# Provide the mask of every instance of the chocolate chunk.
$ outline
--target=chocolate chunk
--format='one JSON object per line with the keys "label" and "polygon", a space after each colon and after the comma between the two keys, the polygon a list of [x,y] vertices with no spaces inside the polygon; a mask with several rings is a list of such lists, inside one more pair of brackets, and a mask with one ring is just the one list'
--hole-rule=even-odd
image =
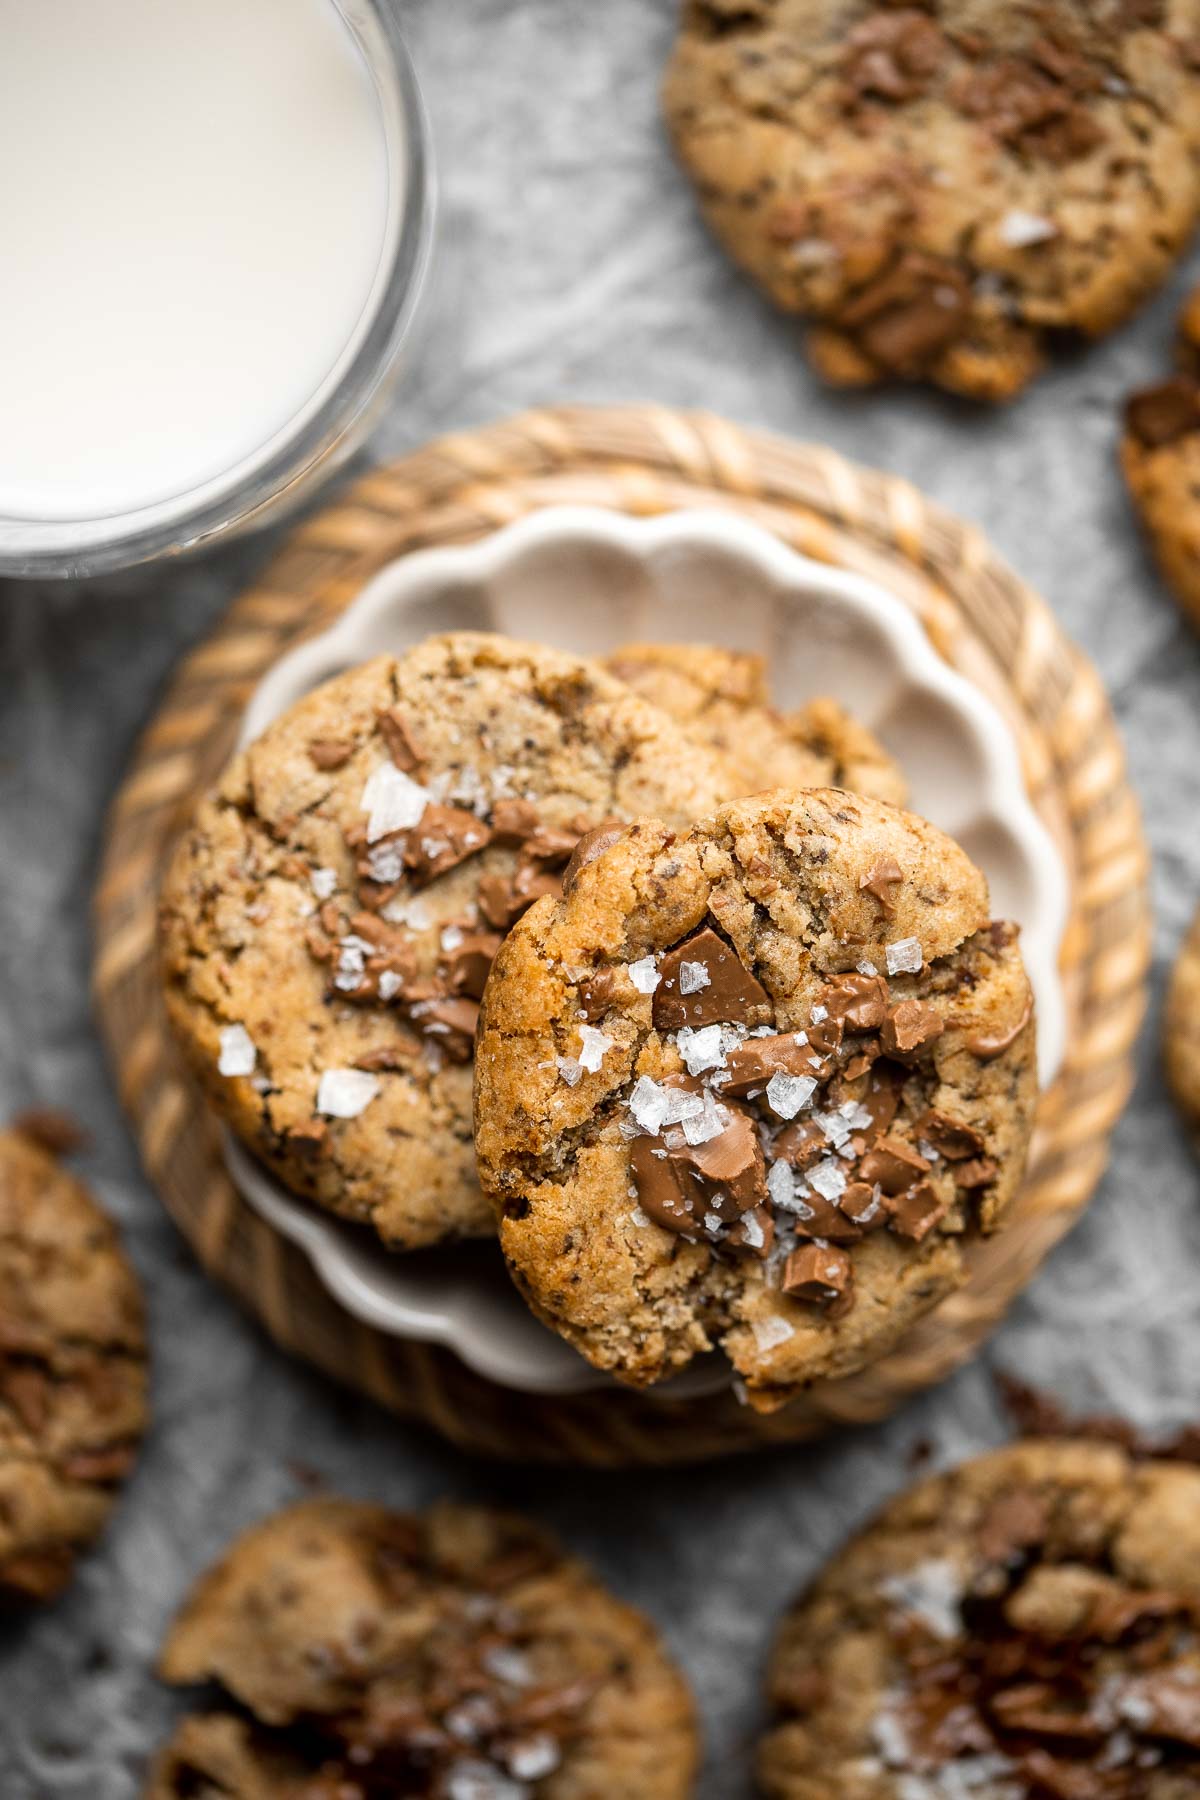
{"label": "chocolate chunk", "polygon": [[945,1203],[940,1202],[931,1182],[921,1181],[894,1195],[885,1194],[883,1203],[891,1226],[897,1235],[919,1242],[923,1240],[945,1214],[948,1209]]}
{"label": "chocolate chunk", "polygon": [[828,982],[819,994],[818,1003],[825,1008],[830,1018],[843,1021],[846,1029],[858,1033],[878,1031],[887,1017],[889,990],[886,982],[882,977],[859,974],[844,974]]}
{"label": "chocolate chunk", "polygon": [[940,1036],[944,1029],[944,1022],[938,1010],[923,1002],[909,999],[899,1002],[890,1009],[881,1029],[881,1043],[888,1056],[909,1057]]}
{"label": "chocolate chunk", "polygon": [[685,1141],[669,1153],[684,1172],[684,1180],[696,1180],[704,1209],[715,1211],[724,1219],[732,1220],[765,1202],[767,1195],[764,1158],[753,1119],[744,1109],[728,1108],[729,1122],[719,1134],[694,1146]]}
{"label": "chocolate chunk", "polygon": [[515,921],[529,907],[530,900],[516,892],[513,880],[497,872],[482,876],[478,886],[478,902],[484,921],[500,932],[506,932]]}
{"label": "chocolate chunk", "polygon": [[914,1123],[912,1129],[915,1137],[930,1144],[947,1160],[959,1161],[978,1156],[983,1152],[985,1145],[982,1135],[968,1124],[934,1108],[929,1108]]}
{"label": "chocolate chunk", "polygon": [[798,1237],[828,1240],[837,1243],[854,1243],[864,1235],[858,1224],[844,1215],[837,1205],[815,1192],[806,1191],[803,1196],[804,1213],[796,1217],[795,1226]]}
{"label": "chocolate chunk", "polygon": [[922,95],[937,72],[947,45],[940,29],[928,16],[908,6],[891,14],[878,14],[864,20],[849,33],[844,68],[846,79],[858,96],[895,102],[907,101]]}
{"label": "chocolate chunk", "polygon": [[747,1249],[756,1256],[763,1260],[769,1255],[774,1243],[775,1223],[773,1214],[768,1206],[758,1206],[747,1211],[732,1227],[728,1236],[728,1243],[737,1248]]}
{"label": "chocolate chunk", "polygon": [[475,1032],[479,1011],[478,1003],[469,998],[448,998],[423,1001],[412,1008],[412,1016],[424,1033],[440,1044],[451,1061],[468,1062],[473,1057]]}
{"label": "chocolate chunk", "polygon": [[404,861],[416,886],[423,886],[484,848],[490,841],[490,829],[471,812],[459,808],[431,803],[426,806],[419,823],[405,837]]}
{"label": "chocolate chunk", "polygon": [[397,706],[380,712],[377,716],[379,730],[394,765],[405,773],[412,774],[423,762],[424,754],[407,718]]}
{"label": "chocolate chunk", "polygon": [[1126,402],[1125,419],[1128,432],[1147,448],[1157,448],[1200,430],[1200,383],[1188,375],[1179,375],[1135,394]]}
{"label": "chocolate chunk", "polygon": [[797,1043],[795,1034],[782,1034],[773,1036],[748,1039],[728,1052],[726,1063],[730,1078],[719,1083],[719,1090],[722,1095],[745,1096],[753,1090],[765,1087],[773,1075],[781,1072],[789,1075],[811,1077],[814,1073],[811,1063],[812,1051],[807,1041]]}
{"label": "chocolate chunk", "polygon": [[882,1227],[888,1221],[880,1191],[872,1184],[862,1181],[853,1181],[847,1185],[839,1200],[839,1207],[842,1213],[864,1232]]}
{"label": "chocolate chunk", "polygon": [[825,1308],[831,1317],[841,1316],[852,1304],[853,1274],[850,1258],[845,1252],[831,1246],[808,1244],[795,1249],[788,1257],[782,1283],[783,1291],[793,1298]]}
{"label": "chocolate chunk", "polygon": [[677,1168],[656,1138],[641,1135],[632,1141],[631,1164],[641,1209],[657,1224],[667,1230],[678,1233],[691,1233],[697,1231],[697,1223],[681,1185]]}
{"label": "chocolate chunk", "polygon": [[772,1148],[773,1159],[786,1161],[798,1170],[803,1171],[825,1156],[828,1150],[828,1140],[819,1126],[812,1119],[793,1122],[780,1133]]}
{"label": "chocolate chunk", "polygon": [[865,285],[843,311],[841,323],[855,335],[869,357],[882,369],[900,375],[918,376],[960,335],[969,314],[970,286],[961,269],[955,263],[915,250],[905,250],[881,273]]}
{"label": "chocolate chunk", "polygon": [[580,834],[575,831],[550,827],[540,823],[535,831],[526,838],[522,847],[523,859],[535,862],[556,865],[565,865],[579,846]]}
{"label": "chocolate chunk", "polygon": [[580,837],[571,853],[562,877],[563,893],[569,893],[582,870],[620,840],[626,828],[622,822],[615,820],[607,820]]}
{"label": "chocolate chunk", "polygon": [[624,985],[617,971],[612,968],[602,968],[579,987],[580,1006],[589,1022],[601,1017],[614,1005]]}
{"label": "chocolate chunk", "polygon": [[331,771],[343,766],[353,753],[354,745],[351,741],[326,738],[320,738],[309,741],[308,754],[315,766],[323,771]]}
{"label": "chocolate chunk", "polygon": [[901,1089],[906,1078],[906,1074],[892,1063],[875,1063],[871,1070],[869,1082],[859,1102],[871,1116],[871,1134],[876,1137],[888,1130],[898,1109]]}
{"label": "chocolate chunk", "polygon": [[927,1173],[931,1166],[929,1162],[903,1140],[889,1136],[880,1138],[860,1163],[858,1173],[862,1180],[872,1185],[878,1184],[885,1196],[893,1197],[899,1195],[916,1180]]}
{"label": "chocolate chunk", "polygon": [[57,1158],[73,1155],[88,1143],[88,1134],[70,1115],[63,1111],[48,1107],[32,1107],[22,1110],[11,1122],[11,1129]]}
{"label": "chocolate chunk", "polygon": [[533,803],[519,799],[504,799],[496,802],[491,812],[490,823],[494,842],[510,847],[519,846],[538,829],[539,815]]}
{"label": "chocolate chunk", "polygon": [[1034,1489],[1018,1487],[1000,1495],[990,1503],[980,1524],[978,1535],[979,1547],[987,1561],[1009,1564],[1018,1558],[1020,1553],[1043,1542],[1051,1519],[1046,1499]]}
{"label": "chocolate chunk", "polygon": [[[718,1022],[756,1023],[769,1006],[769,997],[764,989],[739,960],[730,946],[710,928],[705,927],[666,953],[660,965],[661,982],[654,996],[653,1022],[659,1030],[674,1031],[685,1025],[696,1027]],[[697,965],[707,978],[706,984],[686,994],[680,992],[683,964]]]}
{"label": "chocolate chunk", "polygon": [[952,1172],[957,1185],[966,1190],[972,1190],[989,1185],[995,1180],[998,1171],[996,1162],[987,1156],[954,1165]]}
{"label": "chocolate chunk", "polygon": [[871,868],[860,880],[859,887],[873,896],[884,911],[890,915],[894,910],[894,887],[903,881],[903,873],[895,859],[889,856],[878,858]]}
{"label": "chocolate chunk", "polygon": [[449,988],[455,993],[465,994],[477,1000],[481,998],[492,963],[502,943],[499,932],[466,932],[453,951],[448,954],[444,964],[444,977]]}
{"label": "chocolate chunk", "polygon": [[1106,1729],[1087,1713],[1065,1702],[1051,1683],[1031,1681],[1017,1683],[992,1694],[989,1709],[1005,1730],[1086,1744],[1098,1744],[1107,1736]]}
{"label": "chocolate chunk", "polygon": [[965,1047],[969,1053],[984,1061],[995,1059],[1008,1049],[1026,1027],[1032,1017],[1033,1003],[1030,996],[1026,1001],[1020,1017],[1014,1025],[1006,1030],[991,1034],[981,1034],[967,1041]]}

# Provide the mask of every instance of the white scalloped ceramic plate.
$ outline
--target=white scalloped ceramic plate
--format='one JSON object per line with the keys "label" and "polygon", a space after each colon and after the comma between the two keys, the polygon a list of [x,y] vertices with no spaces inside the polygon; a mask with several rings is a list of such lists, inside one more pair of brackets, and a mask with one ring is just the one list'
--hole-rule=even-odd
{"label": "white scalloped ceramic plate", "polygon": [[[800,557],[766,532],[724,512],[684,511],[645,521],[598,509],[555,508],[535,514],[474,544],[413,554],[381,570],[329,631],[280,660],[257,687],[244,716],[240,738],[244,745],[310,688],[374,654],[401,651],[434,631],[481,628],[595,655],[631,639],[717,643],[767,654],[776,702],[789,709],[818,694],[833,694],[876,732],[906,770],[914,808],[957,838],[990,879],[994,913],[1021,923],[1023,953],[1037,999],[1039,1065],[1043,1084],[1053,1079],[1063,1055],[1067,1019],[1057,960],[1067,917],[1068,883],[1057,849],[1026,796],[1015,742],[1005,721],[978,689],[943,663],[905,604],[872,582]],[[452,1347],[468,1365],[501,1384],[540,1394],[584,1391],[609,1382],[530,1315],[508,1282],[497,1253],[487,1244],[410,1256],[389,1255],[367,1235],[297,1200],[227,1137],[229,1170],[241,1192],[273,1225],[305,1250],[326,1286],[351,1313],[386,1332]],[[708,1392],[729,1380],[724,1359],[710,1358],[657,1392]]]}

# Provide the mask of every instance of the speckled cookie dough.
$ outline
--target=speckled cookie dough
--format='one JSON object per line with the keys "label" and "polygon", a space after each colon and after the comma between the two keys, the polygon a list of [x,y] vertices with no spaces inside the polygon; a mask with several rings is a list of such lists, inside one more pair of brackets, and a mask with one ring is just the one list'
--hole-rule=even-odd
{"label": "speckled cookie dough", "polygon": [[682,740],[679,727],[596,666],[560,653],[478,633],[429,639],[399,659],[382,657],[328,683],[295,705],[231,765],[178,847],[163,887],[162,937],[167,1006],[182,1043],[222,1118],[289,1187],[339,1214],[371,1224],[389,1247],[404,1249],[495,1231],[475,1178],[471,1131],[471,1060],[479,995],[502,933],[532,900],[559,891],[562,870],[582,830],[652,809],[682,826],[729,794],[731,778],[715,755]]}
{"label": "speckled cookie dough", "polygon": [[1198,910],[1178,955],[1171,975],[1164,1024],[1163,1046],[1168,1081],[1177,1103],[1192,1127],[1200,1131],[1200,914]]}
{"label": "speckled cookie dough", "polygon": [[771,1800],[1187,1800],[1200,1792],[1200,1469],[1134,1460],[1120,1447],[1097,1441],[1038,1441],[989,1454],[911,1488],[848,1545],[786,1618],[772,1657],[769,1686],[775,1722],[759,1749],[760,1790]]}
{"label": "speckled cookie dough", "polygon": [[147,1419],[146,1348],[140,1290],[111,1223],[102,1215],[89,1193],[49,1152],[21,1131],[0,1132],[0,1606],[51,1599],[68,1583],[77,1554],[99,1536],[130,1469]]}
{"label": "speckled cookie dough", "polygon": [[991,0],[924,0],[908,5],[872,0],[688,0],[663,95],[669,126],[709,223],[730,253],[780,305],[809,319],[808,354],[831,381],[856,386],[890,378],[919,379],[983,400],[1007,400],[1035,376],[1056,333],[1104,334],[1122,321],[1164,278],[1200,213],[1200,0],[1075,0],[1002,6]]}
{"label": "speckled cookie dough", "polygon": [[710,646],[637,644],[623,646],[606,660],[609,670],[724,756],[735,771],[739,784],[738,797],[773,787],[842,787],[902,806],[909,796],[903,772],[871,732],[831,698],[817,698],[792,715],[778,713],[771,704],[765,660],[759,655]]}
{"label": "speckled cookie dough", "polygon": [[396,1800],[615,1800],[686,1800],[697,1764],[697,1736],[690,1693],[647,1619],[609,1594],[537,1528],[514,1516],[447,1504],[414,1516],[351,1500],[321,1499],[291,1507],[243,1535],[196,1587],[167,1636],[160,1671],[171,1683],[217,1683],[228,1697],[222,1708],[185,1719],[156,1764],[145,1800]]}
{"label": "speckled cookie dough", "polygon": [[1022,1173],[1035,1102],[1032,999],[1011,926],[989,923],[986,882],[955,843],[917,817],[844,791],[769,794],[727,805],[683,835],[642,820],[588,861],[585,841],[559,901],[539,902],[501,948],[485,993],[477,1055],[476,1140],[481,1178],[501,1217],[501,1245],[517,1284],[535,1311],[597,1365],[636,1385],[659,1381],[717,1344],[727,1350],[753,1404],[767,1410],[819,1376],[847,1374],[871,1362],[964,1277],[964,1246],[999,1226]]}
{"label": "speckled cookie dough", "polygon": [[1198,287],[1181,313],[1177,345],[1180,373],[1131,396],[1126,405],[1121,452],[1122,467],[1135,507],[1164,579],[1193,623],[1200,629],[1200,291]]}

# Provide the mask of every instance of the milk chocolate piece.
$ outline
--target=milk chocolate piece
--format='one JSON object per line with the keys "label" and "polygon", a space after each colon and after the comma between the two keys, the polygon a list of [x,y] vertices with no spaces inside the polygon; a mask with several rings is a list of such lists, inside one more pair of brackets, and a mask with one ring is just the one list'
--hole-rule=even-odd
{"label": "milk chocolate piece", "polygon": [[728,1052],[726,1063],[730,1078],[718,1084],[720,1094],[743,1097],[755,1089],[764,1088],[774,1074],[782,1072],[789,1075],[811,1077],[815,1074],[811,1064],[812,1051],[807,1041],[796,1043],[796,1034],[787,1033],[773,1036],[747,1039]]}
{"label": "milk chocolate piece", "polygon": [[[773,1247],[775,1231],[775,1223],[773,1214],[768,1206],[759,1206],[748,1210],[730,1229],[728,1241],[734,1247],[748,1249],[760,1259],[765,1259]],[[754,1239],[753,1243],[748,1239],[752,1232]]]}
{"label": "milk chocolate piece", "polygon": [[984,1061],[993,1060],[1007,1050],[1025,1028],[1032,1016],[1033,1006],[1032,998],[1028,997],[1020,1017],[1014,1025],[1006,1030],[992,1034],[980,1034],[966,1042],[965,1047],[971,1054]]}
{"label": "milk chocolate piece", "polygon": [[907,1057],[942,1035],[945,1023],[937,1009],[920,1001],[910,999],[899,1002],[889,1010],[881,1031],[881,1042],[885,1053],[892,1056]]}
{"label": "milk chocolate piece", "polygon": [[[769,1004],[769,995],[720,936],[707,926],[665,954],[660,965],[661,982],[654,996],[654,1024],[659,1030],[674,1031],[685,1025],[696,1027],[718,1022],[756,1023]],[[682,964],[698,964],[707,972],[709,984],[684,996],[678,992]]]}
{"label": "milk chocolate piece", "polygon": [[903,873],[894,858],[889,856],[879,858],[859,881],[860,890],[870,893],[889,916],[895,909],[893,889],[903,881]]}
{"label": "milk chocolate piece", "polygon": [[848,1184],[839,1200],[839,1209],[862,1231],[869,1231],[880,1228],[888,1221],[880,1191],[872,1184],[862,1181],[854,1181]]}
{"label": "milk chocolate piece", "polygon": [[424,759],[423,752],[404,713],[397,706],[381,711],[377,717],[377,723],[393,764],[403,772],[410,774],[419,768]]}
{"label": "milk chocolate piece", "polygon": [[332,771],[344,765],[353,753],[354,746],[350,741],[327,738],[312,739],[308,746],[308,754],[315,766],[323,771]]}
{"label": "milk chocolate piece", "polygon": [[624,985],[617,971],[612,968],[602,968],[579,987],[580,1007],[589,1022],[603,1016],[614,1004]]}
{"label": "milk chocolate piece", "polygon": [[482,877],[478,889],[478,902],[484,921],[500,932],[506,932],[531,902],[516,892],[512,879],[498,873],[492,873]]}
{"label": "milk chocolate piece", "polygon": [[441,1045],[452,1061],[468,1062],[473,1055],[475,1030],[479,1012],[478,1003],[472,999],[447,997],[422,1002],[412,1009],[413,1016],[423,1032]]}
{"label": "milk chocolate piece", "polygon": [[989,1562],[1012,1563],[1022,1550],[1036,1545],[1044,1541],[1050,1522],[1050,1512],[1046,1499],[1031,1487],[1017,1487],[998,1496],[989,1506],[979,1526],[978,1539],[980,1550]]}
{"label": "milk chocolate piece", "polygon": [[831,1019],[843,1020],[845,1029],[859,1033],[878,1031],[887,1018],[889,993],[887,983],[882,977],[851,973],[836,977],[826,984],[818,996],[818,1003],[824,1007]]}
{"label": "milk chocolate piece", "polygon": [[706,1210],[714,1210],[723,1218],[736,1218],[766,1201],[767,1193],[764,1159],[753,1118],[741,1108],[729,1108],[729,1122],[720,1134],[700,1144],[690,1145],[685,1142],[670,1154],[684,1172],[684,1179],[698,1180],[700,1195]]}
{"label": "milk chocolate piece", "polygon": [[446,982],[453,992],[465,994],[474,999],[480,999],[493,961],[503,940],[498,932],[466,932],[456,948],[448,954],[444,969]]}
{"label": "milk chocolate piece", "polygon": [[914,1136],[931,1144],[948,1161],[961,1161],[979,1156],[984,1151],[984,1139],[973,1127],[935,1108],[930,1108],[915,1121],[912,1128]]}
{"label": "milk chocolate piece", "polygon": [[812,1119],[794,1122],[786,1127],[774,1142],[772,1153],[773,1159],[786,1161],[799,1171],[803,1171],[822,1158],[828,1151],[828,1141],[823,1131]]}
{"label": "milk chocolate piece", "polygon": [[562,888],[564,893],[569,893],[583,868],[595,860],[609,848],[620,840],[626,828],[622,822],[610,818],[580,837],[573,850],[562,876]]}
{"label": "milk chocolate piece", "polygon": [[862,1231],[854,1221],[846,1217],[833,1202],[812,1191],[805,1191],[802,1198],[806,1213],[796,1218],[795,1227],[798,1237],[828,1240],[838,1243],[854,1243],[862,1237]]}
{"label": "milk chocolate piece", "polygon": [[827,1308],[833,1317],[847,1311],[852,1299],[853,1273],[848,1253],[831,1246],[808,1244],[799,1247],[788,1256],[782,1284],[784,1293],[807,1303]]}
{"label": "milk chocolate piece", "polygon": [[533,833],[526,838],[522,847],[523,858],[540,863],[566,864],[577,848],[580,840],[578,831],[561,829],[539,824]]}
{"label": "milk chocolate piece", "polygon": [[966,1190],[972,1190],[986,1186],[995,1180],[998,1170],[994,1160],[986,1156],[955,1164],[951,1171],[958,1186]]}
{"label": "milk chocolate piece", "polygon": [[503,799],[496,802],[491,811],[490,822],[494,842],[511,847],[519,846],[537,830],[539,822],[538,810],[529,802],[519,799]]}
{"label": "milk chocolate piece", "polygon": [[648,1136],[639,1136],[633,1140],[631,1148],[631,1164],[641,1209],[657,1224],[667,1230],[678,1233],[696,1232],[697,1224],[680,1184],[677,1170],[658,1139]]}
{"label": "milk chocolate piece", "polygon": [[411,872],[414,884],[421,887],[484,848],[491,839],[490,829],[471,812],[459,808],[430,803],[426,807],[418,824],[405,837],[404,863]]}
{"label": "milk chocolate piece", "polygon": [[858,1173],[862,1180],[872,1185],[878,1184],[885,1196],[897,1196],[930,1170],[930,1163],[903,1140],[889,1136],[880,1138],[860,1163]]}
{"label": "milk chocolate piece", "polygon": [[945,1214],[948,1206],[939,1200],[932,1184],[927,1181],[920,1181],[897,1194],[889,1195],[885,1192],[884,1203],[892,1229],[899,1235],[917,1242],[922,1241]]}
{"label": "milk chocolate piece", "polygon": [[906,1077],[904,1072],[891,1063],[873,1065],[865,1093],[861,1097],[860,1104],[871,1114],[873,1135],[877,1136],[888,1131],[898,1109],[901,1088]]}
{"label": "milk chocolate piece", "polygon": [[1146,448],[1154,449],[1175,441],[1193,432],[1200,432],[1200,383],[1187,374],[1181,374],[1134,394],[1126,403],[1125,416],[1127,431]]}

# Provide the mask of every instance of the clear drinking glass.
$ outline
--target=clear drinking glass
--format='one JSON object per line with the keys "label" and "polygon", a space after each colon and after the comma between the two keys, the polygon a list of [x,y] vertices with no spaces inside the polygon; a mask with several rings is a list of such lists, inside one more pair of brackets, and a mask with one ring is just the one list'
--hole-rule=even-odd
{"label": "clear drinking glass", "polygon": [[187,491],[138,508],[92,517],[47,520],[0,515],[0,576],[63,577],[89,575],[183,553],[262,524],[301,500],[360,444],[374,424],[405,365],[432,257],[435,210],[435,178],[430,130],[417,80],[389,0],[335,0],[370,70],[381,109],[389,174],[383,253],[363,314],[367,321],[306,405],[273,438],[223,473]]}

